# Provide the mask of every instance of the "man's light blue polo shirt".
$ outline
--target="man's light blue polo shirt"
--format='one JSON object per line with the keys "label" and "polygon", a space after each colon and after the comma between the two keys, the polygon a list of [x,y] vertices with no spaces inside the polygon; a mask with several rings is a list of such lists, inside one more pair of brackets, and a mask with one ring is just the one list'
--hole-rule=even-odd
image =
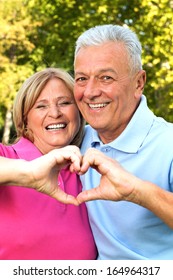
{"label": "man's light blue polo shirt", "polygon": [[[173,259],[173,231],[150,211],[142,207],[132,203],[123,201],[118,202],[98,200],[96,201],[87,202],[87,206],[91,225],[99,253],[98,259],[140,260],[147,259]],[[173,191],[173,125],[154,115],[147,106],[146,100],[145,96],[142,96],[141,102],[133,117],[126,128],[120,136],[112,142],[108,144],[103,144],[100,140],[96,132],[90,126],[86,126],[86,131],[82,147],[82,154],[90,147],[96,148],[103,152],[108,156],[115,159],[120,162],[122,166],[135,175],[140,178],[154,183],[164,189],[171,192]],[[90,168],[88,172],[81,177],[84,189],[89,189],[95,187],[99,184],[100,176],[96,171]]]}

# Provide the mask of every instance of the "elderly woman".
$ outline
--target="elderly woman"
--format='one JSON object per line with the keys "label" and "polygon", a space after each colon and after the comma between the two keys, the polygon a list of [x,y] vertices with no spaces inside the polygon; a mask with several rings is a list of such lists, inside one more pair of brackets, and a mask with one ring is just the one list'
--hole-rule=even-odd
{"label": "elderly woman", "polygon": [[[6,145],[0,144],[0,226],[0,259],[30,259],[34,260],[39,259],[51,260],[95,259],[97,254],[95,245],[89,223],[85,204],[78,205],[76,197],[81,190],[81,184],[78,176],[75,172],[70,173],[69,165],[72,171],[77,171],[80,166],[81,156],[79,150],[76,146],[79,146],[82,138],[83,132],[84,121],[78,110],[73,97],[73,79],[69,74],[61,69],[49,68],[36,73],[24,82],[15,99],[13,117],[17,135],[15,143],[11,145]],[[44,167],[49,162],[50,168],[50,174],[45,174]],[[52,185],[46,181],[46,176],[52,177]],[[57,181],[56,188],[54,182]]]}

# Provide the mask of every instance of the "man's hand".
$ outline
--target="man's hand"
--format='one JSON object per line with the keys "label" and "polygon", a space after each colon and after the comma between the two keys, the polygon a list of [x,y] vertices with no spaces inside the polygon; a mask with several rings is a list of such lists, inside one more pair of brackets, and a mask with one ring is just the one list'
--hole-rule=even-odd
{"label": "man's hand", "polygon": [[97,199],[117,201],[124,200],[130,200],[134,194],[134,188],[133,183],[137,178],[123,169],[123,167],[116,161],[110,158],[109,158],[99,151],[93,148],[89,148],[83,158],[81,169],[79,173],[83,174],[87,171],[89,167],[96,169],[101,175],[100,184],[94,188],[90,190],[81,192],[77,197],[78,202],[81,203],[85,201],[95,200]]}

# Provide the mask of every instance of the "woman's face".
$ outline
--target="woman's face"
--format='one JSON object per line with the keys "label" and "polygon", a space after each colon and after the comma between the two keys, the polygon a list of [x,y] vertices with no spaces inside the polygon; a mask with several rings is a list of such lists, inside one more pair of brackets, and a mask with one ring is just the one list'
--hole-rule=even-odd
{"label": "woman's face", "polygon": [[45,87],[36,101],[34,105],[29,112],[27,118],[27,128],[32,131],[35,146],[44,154],[55,148],[60,148],[70,144],[73,139],[77,133],[79,129],[80,125],[80,116],[72,94],[65,84],[61,79],[54,78],[49,80]]}

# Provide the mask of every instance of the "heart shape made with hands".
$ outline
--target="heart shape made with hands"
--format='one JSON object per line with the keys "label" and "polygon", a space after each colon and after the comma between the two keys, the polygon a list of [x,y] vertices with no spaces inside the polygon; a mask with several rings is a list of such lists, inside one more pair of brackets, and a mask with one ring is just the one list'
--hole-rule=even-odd
{"label": "heart shape made with hands", "polygon": [[[97,199],[118,201],[121,200],[127,200],[129,195],[133,192],[134,186],[139,179],[126,171],[122,167],[117,161],[108,157],[98,150],[93,148],[88,149],[84,155],[82,156],[78,147],[70,146],[65,146],[67,147],[52,150],[48,153],[31,161],[27,161],[26,164],[27,176],[24,176],[24,186],[30,187],[40,192],[48,195],[63,203],[78,205],[83,202],[91,200],[97,200]],[[90,190],[83,191],[75,197],[63,191],[57,183],[57,174],[61,173],[61,169],[68,166],[68,167],[71,172],[77,173],[77,176],[84,174],[91,168],[95,169],[100,175],[100,180],[97,186],[91,186]]]}
{"label": "heart shape made with hands", "polygon": [[78,205],[83,202],[100,199],[104,200],[108,200],[117,201],[126,199],[133,191],[134,187],[132,184],[127,186],[127,182],[131,180],[135,181],[134,180],[134,176],[126,171],[117,161],[110,158],[105,155],[101,152],[93,148],[89,148],[81,159],[81,161],[76,164],[76,162],[72,160],[70,164],[70,171],[75,172],[79,175],[83,175],[87,172],[89,168],[93,168],[101,175],[99,184],[98,186],[94,186],[89,190],[83,191],[75,198],[73,197],[74,204]]}

